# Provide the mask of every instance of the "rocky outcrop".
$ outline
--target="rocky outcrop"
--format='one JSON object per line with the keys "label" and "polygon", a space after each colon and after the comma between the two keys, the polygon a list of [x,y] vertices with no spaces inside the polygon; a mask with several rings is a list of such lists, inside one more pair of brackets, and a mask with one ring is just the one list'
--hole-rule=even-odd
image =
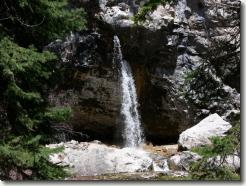
{"label": "rocky outcrop", "polygon": [[155,11],[149,13],[146,17],[146,21],[143,24],[144,27],[150,30],[154,31],[162,29],[164,26],[164,28],[168,28],[168,26],[172,26],[174,24],[175,18],[175,9],[173,5],[173,3],[171,3],[171,6],[168,2],[165,5],[161,5],[157,6],[156,10],[153,10]]}
{"label": "rocky outcrop", "polygon": [[181,133],[178,142],[180,146],[180,148],[184,149],[188,149],[191,150],[192,148],[206,145],[211,144],[211,142],[209,138],[219,136],[224,136],[227,131],[232,127],[229,123],[225,121],[217,114],[212,114],[204,119],[196,125],[191,128],[188,129]]}
{"label": "rocky outcrop", "polygon": [[111,46],[103,39],[101,39],[99,34],[95,33],[86,33],[82,34],[72,34],[64,41],[56,41],[47,46],[48,49],[57,53],[61,59],[61,67],[58,67],[64,70],[64,75],[59,81],[60,83],[50,92],[49,99],[50,104],[54,106],[71,106],[73,111],[73,116],[69,122],[70,125],[74,131],[86,134],[86,139],[82,138],[78,140],[98,139],[110,142],[114,141],[116,130],[118,127],[117,122],[120,110],[120,94],[117,70],[112,63],[112,59]]}
{"label": "rocky outcrop", "polygon": [[[237,9],[240,5],[240,1],[212,0],[180,0],[158,5],[155,9],[145,15],[146,20],[140,24],[135,24],[132,19],[146,1],[110,0],[81,0],[73,3],[84,6],[88,14],[89,23],[87,32],[73,35],[64,41],[57,41],[49,45],[49,49],[60,54],[62,63],[67,66],[64,76],[64,83],[50,94],[50,101],[52,105],[72,105],[74,114],[70,123],[76,131],[86,133],[90,138],[110,142],[122,135],[117,131],[122,123],[119,119],[120,103],[120,93],[117,67],[112,64],[113,42],[113,36],[117,34],[121,42],[124,59],[131,65],[136,84],[139,103],[139,108],[146,139],[156,144],[162,144],[172,142],[177,142],[180,133],[211,114],[218,113],[224,120],[231,121],[240,115],[240,94],[239,77],[240,66],[238,53],[228,60],[221,58],[220,62],[210,66],[211,68],[202,70],[198,73],[193,73],[204,63],[206,54],[211,46],[212,40],[221,41],[230,38],[238,27],[235,22],[239,20]],[[189,76],[195,74],[194,78]]]}
{"label": "rocky outcrop", "polygon": [[[203,157],[196,153],[188,151],[177,152],[177,145],[171,146],[144,146],[144,148],[121,148],[114,146],[108,146],[97,140],[90,142],[80,142],[72,140],[64,143],[46,145],[46,147],[53,148],[64,147],[64,151],[50,155],[50,162],[57,165],[62,166],[71,173],[70,177],[66,179],[80,179],[78,180],[88,179],[93,177],[102,175],[106,176],[115,175],[119,175],[123,173],[144,174],[144,179],[152,176],[165,175],[177,177],[181,176],[183,177],[189,175],[190,168],[192,164],[198,162]],[[206,162],[215,165],[222,165],[238,172],[240,171],[240,158],[235,155],[230,155],[223,159],[219,156],[209,158]],[[165,149],[164,154],[161,150]],[[105,178],[97,178],[100,180]]]}
{"label": "rocky outcrop", "polygon": [[[173,33],[173,27],[172,20],[167,21],[167,24],[159,25],[157,30],[154,26],[145,25],[141,26],[133,24],[131,20],[134,14],[134,7],[136,11],[140,2],[135,2],[135,5],[129,4],[129,1],[122,1],[119,5],[117,1],[99,1],[99,6],[101,7],[98,14],[98,19],[105,23],[107,23],[111,28],[120,38],[124,57],[132,67],[136,83],[136,86],[140,104],[140,110],[145,133],[147,140],[157,144],[159,144],[177,141],[179,133],[192,125],[191,119],[189,115],[188,116],[185,101],[179,98],[177,89],[173,88],[173,74],[176,67],[177,53],[175,37],[177,40],[177,35]],[[174,16],[174,11],[173,7],[167,5],[164,9],[160,7],[152,17],[156,26],[160,16],[164,16],[160,12],[167,7],[168,11],[164,12],[166,20]],[[125,14],[128,16],[119,16],[119,14]],[[115,9],[119,9],[122,11],[112,11]],[[104,34],[108,31],[100,30]],[[170,17],[166,17],[166,12]],[[121,25],[127,22],[128,19],[128,24]],[[120,8],[124,5],[125,8]]]}
{"label": "rocky outcrop", "polygon": [[72,141],[64,143],[47,145],[47,147],[52,148],[63,146],[65,148],[63,152],[57,153],[50,156],[50,161],[55,164],[62,166],[68,166],[69,171],[74,175],[79,176],[89,176],[106,174],[119,173],[144,172],[151,172],[149,171],[161,172],[167,174],[169,170],[167,163],[167,159],[157,155],[152,154],[152,155],[140,149],[132,148],[124,148],[120,149],[115,147],[106,146],[98,141],[94,141],[89,143],[85,142],[78,143],[77,141]]}
{"label": "rocky outcrop", "polygon": [[122,28],[127,27],[133,26],[134,22],[130,19],[133,15],[132,11],[131,13],[130,5],[126,3],[127,1],[118,3],[117,1],[99,0],[99,4],[100,10],[99,14],[96,16],[101,19],[108,24],[118,26]]}
{"label": "rocky outcrop", "polygon": [[[142,76],[143,85],[138,83],[137,86],[142,88],[139,94],[141,105],[142,117],[148,139],[155,143],[162,142],[176,141],[179,133],[193,125],[200,120],[212,113],[219,113],[226,120],[231,121],[236,118],[240,107],[240,95],[238,92],[238,85],[235,86],[227,80],[229,78],[239,82],[237,73],[240,68],[238,55],[233,56],[226,65],[218,66],[217,64],[224,64],[222,59],[220,63],[210,64],[210,68],[206,70],[210,73],[201,73],[193,78],[198,79],[199,83],[194,81],[194,87],[188,76],[195,71],[203,64],[206,59],[206,55],[214,41],[224,41],[233,36],[235,29],[239,29],[235,20],[239,20],[237,9],[241,3],[240,2],[203,0],[196,1],[186,0],[174,1],[169,3],[161,4],[154,10],[147,13],[144,22],[137,25],[132,24],[131,19],[140,9],[138,8],[146,1],[134,1],[130,5],[128,1],[121,1],[122,4],[118,4],[118,1],[108,1],[104,0],[103,7],[99,10],[101,17],[98,18],[109,25],[118,34],[122,42],[123,53],[125,57],[133,67],[145,69]],[[112,22],[104,18],[109,15],[114,18],[117,14],[114,10],[109,13],[104,10],[113,9],[117,7],[128,16],[118,16],[116,21]],[[138,70],[135,69],[135,77],[139,77]],[[226,68],[226,75],[220,70]],[[128,19],[129,24],[121,25],[122,22],[127,22]],[[211,86],[207,86],[207,82],[211,82]],[[123,3],[125,8],[120,8]],[[216,3],[216,8],[212,5]],[[230,29],[233,24],[234,29]],[[133,11],[134,7],[137,11]],[[223,34],[222,30],[226,30]]]}

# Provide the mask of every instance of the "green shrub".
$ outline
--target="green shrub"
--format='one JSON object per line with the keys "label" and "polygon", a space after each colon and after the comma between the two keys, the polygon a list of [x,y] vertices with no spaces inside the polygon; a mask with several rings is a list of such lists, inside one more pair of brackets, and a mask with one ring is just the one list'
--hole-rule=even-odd
{"label": "green shrub", "polygon": [[[240,122],[236,122],[234,126],[230,129],[228,135],[223,137],[215,137],[211,138],[212,145],[208,145],[203,147],[195,148],[194,147],[193,151],[201,155],[202,159],[195,163],[191,166],[190,173],[192,177],[192,179],[199,180],[240,180],[240,173],[233,170],[223,164],[228,156],[233,156],[236,152],[236,154],[240,154]],[[217,157],[219,156],[219,158],[220,156],[219,163]]]}
{"label": "green shrub", "polygon": [[48,121],[57,122],[63,122],[67,120],[71,117],[72,113],[72,111],[70,107],[63,107],[59,108],[57,107],[53,107],[55,108],[50,108],[45,114],[46,119],[50,120]]}
{"label": "green shrub", "polygon": [[134,20],[135,24],[140,23],[138,22],[142,23],[146,20],[146,16],[148,12],[155,10],[159,4],[166,4],[164,3],[169,2],[173,0],[150,0],[142,6],[139,10],[137,14],[133,17],[133,22]]}
{"label": "green shrub", "polygon": [[[65,120],[71,115],[71,110],[63,108],[64,109],[48,109],[43,97],[42,96],[42,87],[50,77],[51,73],[49,67],[46,66],[46,63],[52,63],[57,57],[48,52],[40,53],[33,49],[25,48],[19,46],[6,37],[0,40],[0,82],[2,82],[1,86],[0,101],[1,106],[6,110],[9,131],[3,133],[2,122],[0,131],[2,135],[0,145],[0,179],[58,179],[64,177],[66,174],[64,170],[57,166],[51,164],[48,160],[48,154],[55,150],[50,151],[41,145],[45,142],[43,135],[48,135],[49,122]],[[24,174],[25,170],[31,170],[31,174],[28,175]]]}

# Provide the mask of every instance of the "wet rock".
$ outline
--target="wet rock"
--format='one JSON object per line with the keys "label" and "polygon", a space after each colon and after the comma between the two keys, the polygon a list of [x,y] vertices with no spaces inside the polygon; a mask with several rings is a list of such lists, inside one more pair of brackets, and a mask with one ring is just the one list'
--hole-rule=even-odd
{"label": "wet rock", "polygon": [[164,157],[158,154],[149,153],[149,158],[150,156],[153,161],[152,164],[152,171],[167,175],[168,174],[170,170],[168,165],[167,158]]}
{"label": "wet rock", "polygon": [[158,162],[158,164],[154,162],[153,163],[153,171],[156,172],[164,174],[168,174],[170,170],[169,171],[167,160],[163,160],[165,161],[160,162],[162,163]]}
{"label": "wet rock", "polygon": [[[115,139],[119,138],[120,134],[116,134],[120,128],[120,104],[121,104],[119,83],[117,67],[112,62],[112,53],[113,47],[110,42],[106,43],[105,38],[98,34],[94,33],[87,35],[72,35],[63,42],[54,42],[48,46],[49,49],[56,52],[61,55],[62,63],[69,66],[66,72],[64,83],[50,94],[50,101],[51,105],[58,106],[71,105],[74,113],[70,123],[73,129],[77,132],[82,132],[84,136],[77,140],[88,140],[97,139],[106,142],[111,142]],[[144,36],[151,45],[151,49],[148,47],[139,47],[143,45],[137,42],[144,41],[138,35],[138,30],[133,30],[134,37],[130,37],[127,45],[121,46],[125,52],[123,54],[129,62],[135,61],[135,64],[131,63],[132,65],[133,73],[136,78],[136,86],[139,99],[141,105],[140,109],[143,121],[147,140],[157,143],[177,141],[179,132],[187,128],[188,120],[185,120],[186,115],[183,111],[185,108],[182,101],[177,99],[177,91],[172,89],[172,83],[169,79],[175,68],[175,48],[164,47],[167,40],[160,44],[161,35],[161,31],[154,33],[147,30]],[[135,50],[136,56],[132,55],[133,44],[138,47]],[[145,69],[144,65],[148,66],[149,61],[153,61],[153,65]],[[159,49],[158,59],[152,58]],[[125,37],[132,36],[125,32]],[[167,59],[166,54],[171,52]],[[163,76],[166,76],[164,80]]]}
{"label": "wet rock", "polygon": [[[155,10],[149,12],[146,17],[146,21],[141,25],[134,25],[132,18],[146,1],[110,0],[92,0],[83,2],[90,18],[88,22],[90,26],[87,33],[71,35],[66,41],[59,40],[51,44],[49,48],[53,51],[60,54],[62,64],[68,64],[65,83],[51,94],[52,100],[50,101],[52,105],[72,105],[74,114],[70,123],[76,131],[83,132],[83,136],[79,140],[99,139],[104,142],[112,142],[115,138],[114,134],[119,129],[120,91],[118,87],[117,68],[112,65],[112,38],[116,33],[121,40],[123,56],[132,67],[136,85],[142,121],[147,141],[151,141],[155,144],[161,144],[169,142],[177,142],[180,133],[193,125],[211,113],[217,113],[229,122],[239,115],[233,111],[239,112],[240,108],[240,62],[239,58],[223,62],[216,66],[212,76],[217,77],[211,79],[210,75],[202,75],[197,78],[210,84],[210,88],[205,87],[199,88],[189,86],[184,87],[188,75],[199,67],[204,62],[204,54],[208,51],[210,44],[208,33],[208,28],[211,37],[215,38],[219,41],[224,39],[231,35],[234,29],[229,28],[234,23],[223,21],[229,17],[235,17],[236,21],[238,13],[220,5],[221,1],[217,0],[185,0],[175,1],[157,6]],[[240,6],[240,1],[222,1],[233,6]],[[186,92],[191,94],[185,96]],[[195,85],[200,85],[201,81]]]}
{"label": "wet rock", "polygon": [[52,51],[57,53],[60,57],[61,61],[61,65],[65,67],[64,78],[54,90],[50,91],[49,100],[50,104],[54,106],[71,106],[73,111],[73,116],[69,122],[69,124],[74,131],[81,134],[76,136],[78,140],[91,140],[95,139],[99,140],[110,141],[114,139],[117,127],[117,120],[119,116],[120,108],[120,96],[119,82],[117,78],[117,70],[112,63],[112,59],[111,55],[112,49],[109,42],[108,44],[98,33],[86,33],[82,34],[72,34],[63,41],[57,41],[50,44],[47,48]]}
{"label": "wet rock", "polygon": [[191,128],[188,129],[181,133],[178,142],[181,148],[186,149],[192,149],[193,147],[197,147],[209,144],[212,142],[208,139],[211,137],[220,136],[224,136],[224,135],[232,126],[227,122],[222,119],[219,115],[215,113],[207,117],[200,122],[196,125]]}
{"label": "wet rock", "polygon": [[171,170],[180,171],[189,171],[189,170],[191,163],[198,161],[200,158],[201,160],[201,156],[193,152],[187,151],[182,151],[184,152],[179,152],[179,153],[169,158],[168,162]]}

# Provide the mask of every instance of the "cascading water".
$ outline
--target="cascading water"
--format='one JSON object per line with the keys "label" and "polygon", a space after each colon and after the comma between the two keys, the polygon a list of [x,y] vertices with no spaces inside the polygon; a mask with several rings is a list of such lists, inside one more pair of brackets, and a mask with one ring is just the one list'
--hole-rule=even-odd
{"label": "cascading water", "polygon": [[143,133],[141,129],[141,125],[140,118],[138,111],[138,104],[136,91],[135,84],[129,64],[124,60],[122,55],[120,42],[118,37],[114,35],[114,62],[119,63],[120,65],[121,84],[122,94],[122,100],[121,113],[124,118],[124,124],[123,137],[125,141],[125,146],[128,147],[136,147],[143,143]]}

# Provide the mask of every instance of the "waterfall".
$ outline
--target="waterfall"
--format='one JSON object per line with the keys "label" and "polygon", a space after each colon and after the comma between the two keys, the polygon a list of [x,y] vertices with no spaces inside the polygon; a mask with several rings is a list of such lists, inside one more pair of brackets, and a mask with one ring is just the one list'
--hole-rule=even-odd
{"label": "waterfall", "polygon": [[122,90],[122,98],[121,113],[124,119],[124,126],[123,133],[124,143],[126,147],[136,147],[143,143],[143,134],[141,129],[141,125],[140,118],[138,111],[138,104],[135,84],[131,70],[130,65],[124,60],[122,55],[120,42],[118,37],[114,35],[114,61],[115,63],[119,63],[120,67],[121,88]]}

